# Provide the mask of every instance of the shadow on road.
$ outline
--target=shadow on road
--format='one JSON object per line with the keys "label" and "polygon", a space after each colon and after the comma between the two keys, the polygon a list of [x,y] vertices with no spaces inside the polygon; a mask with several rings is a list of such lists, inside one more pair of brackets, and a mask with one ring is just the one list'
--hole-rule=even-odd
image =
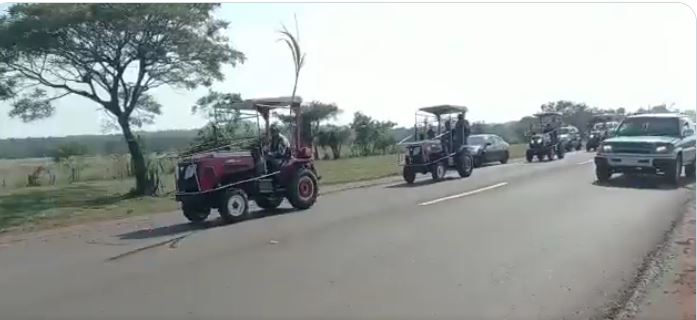
{"label": "shadow on road", "polygon": [[445,177],[445,178],[439,181],[435,181],[431,179],[426,179],[414,182],[413,184],[402,183],[398,184],[394,184],[386,186],[386,188],[409,188],[422,186],[442,182],[459,179],[458,177]]}
{"label": "shadow on road", "polygon": [[677,185],[672,185],[666,181],[664,177],[656,176],[628,175],[622,174],[606,182],[600,182],[596,180],[593,184],[600,187],[621,188],[643,189],[660,190],[674,190],[680,188],[686,188],[691,190],[695,190],[695,182],[694,178],[682,177]]}
{"label": "shadow on road", "polygon": [[[192,223],[186,222],[154,228],[141,229],[117,235],[120,240],[140,240],[161,237],[174,236],[190,232],[199,231],[221,227],[229,226],[235,224],[258,219],[294,212],[295,210],[291,208],[279,208],[274,210],[260,210],[254,211],[253,218],[235,223],[224,223],[221,217],[211,218],[201,223]],[[214,210],[211,214],[212,216],[216,216],[217,212]],[[186,221],[186,219],[182,215],[182,220]]]}

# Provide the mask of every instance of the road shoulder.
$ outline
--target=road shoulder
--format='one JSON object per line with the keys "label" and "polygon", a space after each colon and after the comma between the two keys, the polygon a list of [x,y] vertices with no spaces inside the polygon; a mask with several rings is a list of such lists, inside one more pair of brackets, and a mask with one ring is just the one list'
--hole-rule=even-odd
{"label": "road shoulder", "polygon": [[649,287],[646,293],[645,298],[634,319],[639,320],[670,319],[682,320],[695,319],[695,211],[694,198],[687,207],[687,211],[677,227],[675,235],[670,244],[668,258],[664,266],[664,270]]}

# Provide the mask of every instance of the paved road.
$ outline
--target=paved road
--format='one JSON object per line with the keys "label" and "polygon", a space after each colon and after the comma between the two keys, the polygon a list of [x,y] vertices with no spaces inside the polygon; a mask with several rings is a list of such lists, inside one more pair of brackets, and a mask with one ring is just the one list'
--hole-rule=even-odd
{"label": "paved road", "polygon": [[[311,210],[276,215],[228,226],[212,224],[210,228],[191,231],[185,225],[103,234],[100,238],[18,242],[0,249],[0,318],[85,319],[411,319],[586,319],[599,314],[631,283],[638,266],[682,212],[682,206],[694,192],[694,183],[685,182],[681,188],[667,188],[654,180],[636,182],[618,176],[611,186],[595,185],[590,153],[573,153],[561,161],[527,164],[519,162],[477,169],[469,179],[454,179],[435,184],[425,182],[409,188],[399,183],[324,195]],[[147,246],[179,235],[179,239],[160,246]]]}

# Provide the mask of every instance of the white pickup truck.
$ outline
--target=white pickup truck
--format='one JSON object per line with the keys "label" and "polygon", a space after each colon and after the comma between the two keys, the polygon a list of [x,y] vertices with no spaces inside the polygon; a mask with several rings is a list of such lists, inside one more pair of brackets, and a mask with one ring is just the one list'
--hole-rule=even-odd
{"label": "white pickup truck", "polygon": [[686,176],[695,177],[695,124],[685,116],[680,114],[641,114],[627,117],[620,124],[609,139],[604,140],[599,147],[595,158],[596,174],[598,181],[604,182],[609,180],[614,173],[631,173],[663,175],[673,184],[678,184],[684,167]]}

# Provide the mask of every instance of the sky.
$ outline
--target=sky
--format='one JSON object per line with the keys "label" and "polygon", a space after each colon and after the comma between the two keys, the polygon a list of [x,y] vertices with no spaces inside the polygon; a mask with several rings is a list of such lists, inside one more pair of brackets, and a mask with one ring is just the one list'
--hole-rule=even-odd
{"label": "sky", "polygon": [[[442,104],[466,105],[469,109],[467,117],[470,121],[500,122],[520,119],[539,110],[541,104],[563,99],[603,108],[623,107],[628,110],[665,103],[683,109],[695,109],[697,92],[696,18],[692,10],[684,4],[539,3],[535,4],[428,3],[370,4],[307,3],[303,4],[263,3],[227,3],[215,15],[230,22],[227,32],[234,48],[244,53],[248,59],[244,64],[225,68],[226,80],[213,86],[216,91],[240,93],[243,98],[289,96],[292,90],[293,68],[290,52],[278,39],[282,22],[292,28],[297,15],[301,45],[308,57],[299,79],[298,93],[306,101],[316,100],[335,103],[344,111],[335,122],[348,124],[357,110],[380,120],[391,120],[405,126],[413,125],[414,113],[420,107]],[[0,102],[0,138],[57,136],[106,133],[100,125],[105,113],[95,103],[82,98],[69,96],[58,101],[56,114],[51,118],[27,124],[8,117],[9,103]],[[191,129],[205,125],[205,119],[191,114],[190,107],[209,89],[201,88],[192,91],[159,88],[151,93],[165,107],[154,125],[144,126],[144,130]]]}

